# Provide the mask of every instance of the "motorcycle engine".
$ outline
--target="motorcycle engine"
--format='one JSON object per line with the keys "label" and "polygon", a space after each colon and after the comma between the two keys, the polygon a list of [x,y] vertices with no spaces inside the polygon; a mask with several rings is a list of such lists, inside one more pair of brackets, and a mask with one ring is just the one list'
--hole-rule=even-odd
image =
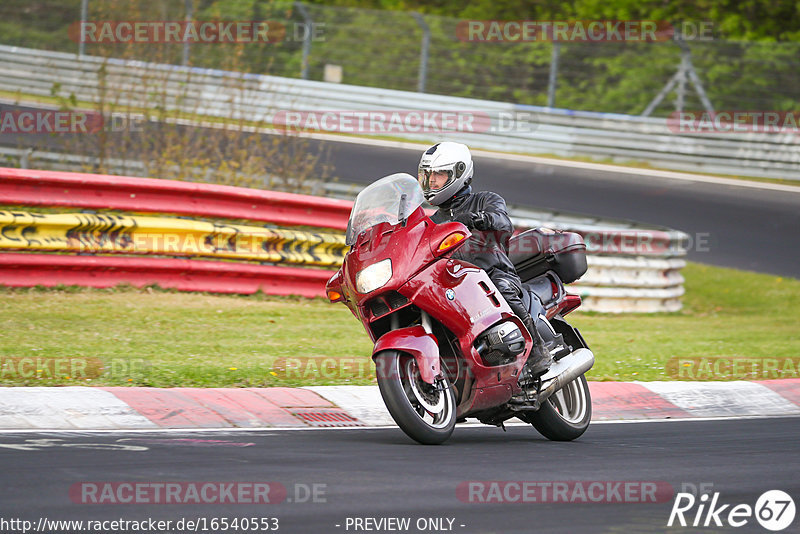
{"label": "motorcycle engine", "polygon": [[505,321],[490,328],[477,337],[474,345],[484,361],[485,365],[490,366],[504,365],[513,361],[517,355],[524,351],[525,341],[520,330],[517,325],[510,321]]}

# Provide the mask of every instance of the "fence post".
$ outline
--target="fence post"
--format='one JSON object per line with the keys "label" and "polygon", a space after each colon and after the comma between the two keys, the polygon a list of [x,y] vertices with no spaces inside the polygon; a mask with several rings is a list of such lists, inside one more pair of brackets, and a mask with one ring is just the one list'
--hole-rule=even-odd
{"label": "fence post", "polygon": [[687,71],[689,67],[688,51],[683,50],[681,56],[681,63],[677,74],[676,109],[677,112],[683,112],[686,92],[687,75]]}
{"label": "fence post", "polygon": [[555,95],[557,80],[558,63],[560,54],[560,49],[561,45],[559,41],[554,39],[552,47],[551,60],[549,75],[547,105],[548,108],[553,108],[555,104]]}
{"label": "fence post", "polygon": [[412,15],[423,32],[421,47],[417,89],[418,92],[424,93],[426,86],[428,59],[429,54],[430,36],[431,35],[429,27],[420,13],[412,12],[411,15]]}
{"label": "fence post", "polygon": [[295,2],[295,5],[303,19],[306,25],[302,49],[301,79],[308,79],[309,62],[309,58],[311,46],[311,42],[313,31],[313,20],[309,13],[302,2]]}
{"label": "fence post", "polygon": [[85,56],[85,42],[83,38],[83,29],[87,21],[88,15],[88,0],[81,0],[81,25],[78,32],[79,40],[79,56]]}
{"label": "fence post", "polygon": [[[191,23],[193,16],[193,0],[185,0],[185,21],[189,24]],[[187,39],[183,44],[183,48],[182,65],[186,66],[189,64],[190,56],[190,43]]]}
{"label": "fence post", "polygon": [[28,148],[21,152],[20,156],[19,163],[21,169],[28,169],[30,166],[30,160],[33,154],[33,148]]}

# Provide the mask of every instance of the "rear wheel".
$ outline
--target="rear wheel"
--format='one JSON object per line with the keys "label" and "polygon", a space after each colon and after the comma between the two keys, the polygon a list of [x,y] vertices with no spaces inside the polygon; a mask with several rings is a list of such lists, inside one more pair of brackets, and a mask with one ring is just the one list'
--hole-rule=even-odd
{"label": "rear wheel", "polygon": [[554,393],[543,403],[538,411],[526,416],[525,421],[533,425],[542,435],[551,440],[558,441],[569,441],[579,438],[587,429],[591,419],[591,398],[587,381],[584,375],[581,376],[565,385],[562,389]]}
{"label": "rear wheel", "polygon": [[382,352],[375,356],[377,371],[377,380],[380,392],[389,412],[396,423],[408,436],[422,444],[439,444],[447,440],[453,432],[456,420],[456,409],[453,389],[446,377],[436,385],[428,384],[421,379],[416,361],[410,354],[391,350]]}

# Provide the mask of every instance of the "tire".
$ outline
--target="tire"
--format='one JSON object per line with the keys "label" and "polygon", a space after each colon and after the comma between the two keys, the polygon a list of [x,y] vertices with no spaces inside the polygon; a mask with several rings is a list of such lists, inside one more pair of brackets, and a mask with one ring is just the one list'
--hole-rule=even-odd
{"label": "tire", "polygon": [[537,431],[547,438],[554,441],[569,441],[579,438],[587,429],[591,419],[591,399],[587,379],[582,375],[554,394],[544,402],[539,410],[523,419],[532,424]]}
{"label": "tire", "polygon": [[419,443],[428,445],[441,444],[449,438],[455,426],[456,418],[455,396],[452,387],[445,376],[443,390],[438,390],[421,380],[415,359],[409,354],[392,350],[382,352],[375,356],[377,381],[381,395],[390,414],[399,427],[410,437]]}

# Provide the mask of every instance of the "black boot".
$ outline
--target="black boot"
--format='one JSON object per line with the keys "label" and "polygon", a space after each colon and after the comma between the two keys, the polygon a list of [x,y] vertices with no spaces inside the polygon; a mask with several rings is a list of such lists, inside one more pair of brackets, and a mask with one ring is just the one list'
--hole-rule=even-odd
{"label": "black boot", "polygon": [[539,376],[545,373],[550,367],[554,361],[552,356],[545,346],[545,342],[535,326],[531,316],[527,315],[523,322],[533,338],[534,344],[527,361],[525,365],[533,377]]}

